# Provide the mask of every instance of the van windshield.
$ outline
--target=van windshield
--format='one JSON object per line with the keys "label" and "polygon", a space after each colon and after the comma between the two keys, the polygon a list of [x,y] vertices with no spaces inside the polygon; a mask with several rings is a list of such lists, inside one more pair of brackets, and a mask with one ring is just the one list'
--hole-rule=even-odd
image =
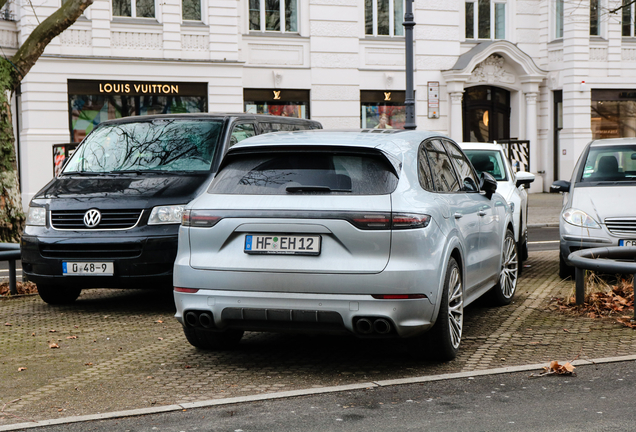
{"label": "van windshield", "polygon": [[219,146],[223,120],[161,119],[149,121],[115,124],[101,126],[89,135],[73,155],[62,174],[83,172],[106,173],[134,171],[209,171],[212,161]]}

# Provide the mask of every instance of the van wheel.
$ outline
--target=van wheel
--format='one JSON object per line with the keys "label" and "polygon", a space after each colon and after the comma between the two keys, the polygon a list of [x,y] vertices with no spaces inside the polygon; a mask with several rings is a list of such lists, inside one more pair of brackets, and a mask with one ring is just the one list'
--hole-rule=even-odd
{"label": "van wheel", "polygon": [[432,329],[422,335],[407,339],[408,347],[413,355],[420,357],[431,357],[439,361],[448,361],[456,358],[460,346],[463,326],[463,288],[461,272],[455,258],[450,258],[446,273],[444,287],[440,301],[440,308],[437,319]]}
{"label": "van wheel", "polygon": [[73,303],[79,296],[81,292],[81,288],[70,287],[42,284],[37,284],[38,293],[41,299],[48,304],[53,305],[64,305]]}
{"label": "van wheel", "polygon": [[505,305],[510,304],[516,291],[518,276],[519,262],[517,250],[517,245],[514,239],[514,235],[511,230],[507,230],[502,252],[502,266],[500,270],[498,283],[492,288],[491,295],[493,302],[497,305]]}
{"label": "van wheel", "polygon": [[211,331],[200,328],[183,327],[184,333],[186,338],[191,345],[202,350],[215,350],[231,348],[237,345],[240,341],[244,333],[242,330]]}

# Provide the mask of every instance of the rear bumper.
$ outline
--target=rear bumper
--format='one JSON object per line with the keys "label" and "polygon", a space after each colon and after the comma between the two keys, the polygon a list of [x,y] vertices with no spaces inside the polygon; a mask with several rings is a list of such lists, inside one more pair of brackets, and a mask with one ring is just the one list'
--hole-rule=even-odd
{"label": "rear bumper", "polygon": [[[24,235],[21,242],[22,263],[23,273],[26,279],[37,284],[61,285],[85,288],[156,288],[172,286],[172,269],[177,250],[177,236],[137,237],[112,237],[103,239],[62,237],[39,237]],[[62,264],[64,262],[112,262],[114,267],[114,276],[66,276],[62,274]]]}

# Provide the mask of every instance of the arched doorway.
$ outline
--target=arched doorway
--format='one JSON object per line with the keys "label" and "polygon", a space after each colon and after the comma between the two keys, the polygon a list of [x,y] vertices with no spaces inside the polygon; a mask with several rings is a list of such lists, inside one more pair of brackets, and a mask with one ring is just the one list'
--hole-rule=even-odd
{"label": "arched doorway", "polygon": [[510,92],[502,88],[491,86],[476,86],[465,89],[462,102],[463,118],[463,142],[491,142],[510,138]]}

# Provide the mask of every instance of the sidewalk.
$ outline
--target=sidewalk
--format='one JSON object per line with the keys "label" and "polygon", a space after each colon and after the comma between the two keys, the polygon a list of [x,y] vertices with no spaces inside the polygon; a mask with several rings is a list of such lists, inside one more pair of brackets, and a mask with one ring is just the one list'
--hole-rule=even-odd
{"label": "sidewalk", "polygon": [[528,227],[538,227],[551,226],[558,227],[560,213],[562,206],[562,195],[559,193],[533,193],[528,195]]}
{"label": "sidewalk", "polygon": [[466,308],[464,335],[458,359],[447,363],[424,362],[411,359],[399,343],[389,340],[361,340],[351,337],[313,336],[248,333],[236,350],[216,352],[197,351],[186,342],[180,326],[173,317],[174,309],[170,293],[163,295],[141,290],[86,290],[73,306],[49,307],[36,296],[0,300],[0,407],[7,404],[0,414],[0,429],[11,424],[133,409],[158,408],[175,404],[404,378],[435,375],[559,361],[584,360],[631,355],[636,351],[636,332],[612,321],[566,316],[550,308],[551,297],[571,295],[573,282],[563,282],[557,277],[558,251],[531,252],[519,284],[515,301],[509,306],[494,308],[481,301]]}

